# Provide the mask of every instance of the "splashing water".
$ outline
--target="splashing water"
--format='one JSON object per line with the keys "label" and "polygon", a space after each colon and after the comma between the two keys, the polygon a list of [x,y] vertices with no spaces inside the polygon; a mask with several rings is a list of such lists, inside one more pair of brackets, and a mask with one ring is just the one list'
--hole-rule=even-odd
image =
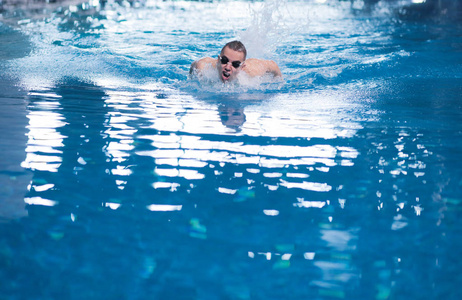
{"label": "splashing water", "polygon": [[[461,291],[456,280],[460,272],[462,181],[460,154],[462,139],[460,23],[447,18],[450,9],[430,10],[439,5],[417,4],[407,1],[92,1],[25,18],[2,12],[0,27],[0,158],[0,262],[0,296],[13,299],[143,299],[147,296],[158,299],[459,299]],[[268,82],[262,78],[224,85],[210,72],[207,83],[188,79],[190,64],[203,56],[216,57],[226,41],[243,39],[251,56],[276,60],[284,76],[284,82]]]}
{"label": "splashing water", "polygon": [[280,1],[272,0],[256,3],[252,6],[249,5],[250,17],[250,25],[244,31],[239,34],[240,38],[246,46],[249,53],[255,57],[270,58],[274,57],[277,48],[291,42],[288,38],[292,34],[296,34],[302,30],[307,33],[309,21],[308,16],[309,10],[305,13],[296,13],[297,7],[288,5],[287,1]]}

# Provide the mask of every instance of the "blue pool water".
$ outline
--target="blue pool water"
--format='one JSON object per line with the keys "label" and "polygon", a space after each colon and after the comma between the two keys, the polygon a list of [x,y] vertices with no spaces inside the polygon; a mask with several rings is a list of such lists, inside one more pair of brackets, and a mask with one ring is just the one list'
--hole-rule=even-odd
{"label": "blue pool water", "polygon": [[[462,26],[459,1],[207,1],[181,1],[93,2],[47,6],[41,9],[22,7],[3,9],[0,21],[0,193],[0,299],[459,299],[462,295],[462,160]],[[237,38],[246,44],[249,56],[276,60],[284,75],[284,83],[251,81],[243,86],[188,80],[189,65],[203,56],[216,57],[224,43]]]}

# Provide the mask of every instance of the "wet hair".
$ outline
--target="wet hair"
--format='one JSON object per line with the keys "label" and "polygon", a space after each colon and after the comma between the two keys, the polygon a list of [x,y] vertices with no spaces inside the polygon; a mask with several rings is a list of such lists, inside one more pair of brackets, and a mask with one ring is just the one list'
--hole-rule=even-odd
{"label": "wet hair", "polygon": [[244,55],[244,61],[246,58],[247,52],[245,47],[242,42],[235,40],[230,42],[229,42],[223,47],[221,51],[221,55],[223,55],[224,49],[227,47],[235,51],[242,52]]}

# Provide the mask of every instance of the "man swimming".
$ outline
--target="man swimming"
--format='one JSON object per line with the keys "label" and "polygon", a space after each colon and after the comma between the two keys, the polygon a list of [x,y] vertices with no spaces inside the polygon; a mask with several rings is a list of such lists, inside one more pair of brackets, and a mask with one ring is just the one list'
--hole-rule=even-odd
{"label": "man swimming", "polygon": [[233,41],[226,44],[222,49],[220,54],[217,59],[206,57],[196,61],[191,64],[190,73],[191,75],[200,77],[207,69],[217,69],[218,75],[222,82],[228,82],[236,79],[237,75],[242,71],[246,73],[248,76],[253,77],[263,76],[267,74],[282,78],[281,72],[275,61],[251,58],[246,60],[247,52],[245,46],[239,41]]}

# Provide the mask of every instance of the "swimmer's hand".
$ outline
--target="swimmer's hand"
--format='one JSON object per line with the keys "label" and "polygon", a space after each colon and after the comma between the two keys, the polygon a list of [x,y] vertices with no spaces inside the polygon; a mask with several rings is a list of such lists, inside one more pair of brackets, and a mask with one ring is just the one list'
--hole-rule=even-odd
{"label": "swimmer's hand", "polygon": [[249,59],[248,59],[244,62],[242,67],[242,71],[246,72],[249,76],[254,77],[258,77],[263,76],[269,73],[273,75],[275,77],[281,77],[282,79],[282,74],[278,66],[274,61],[268,60],[266,60],[251,58]]}

